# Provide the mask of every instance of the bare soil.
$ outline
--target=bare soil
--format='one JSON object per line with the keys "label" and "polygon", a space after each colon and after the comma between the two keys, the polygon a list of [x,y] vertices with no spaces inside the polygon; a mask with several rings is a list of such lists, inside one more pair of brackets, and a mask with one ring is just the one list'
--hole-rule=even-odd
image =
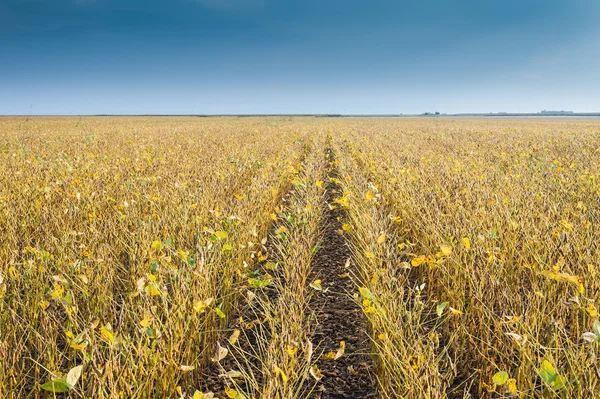
{"label": "bare soil", "polygon": [[[370,339],[367,333],[367,320],[362,310],[352,296],[356,291],[356,287],[350,278],[342,276],[352,272],[351,266],[346,269],[346,263],[352,254],[345,237],[339,233],[345,220],[345,211],[339,206],[332,210],[325,203],[326,209],[322,229],[322,246],[315,255],[311,268],[311,280],[320,279],[326,292],[319,292],[311,297],[310,308],[316,309],[317,327],[312,341],[326,353],[330,351],[337,352],[340,346],[340,341],[345,341],[345,355],[336,360],[323,360],[318,363],[324,376],[312,394],[313,398],[327,399],[358,398],[377,398],[376,381],[373,370],[373,362],[370,355],[371,349]],[[327,182],[326,197],[327,202],[333,204],[333,200],[342,196],[334,182]],[[338,177],[334,167],[329,170],[329,177]],[[334,153],[328,148],[329,160],[334,162]]]}

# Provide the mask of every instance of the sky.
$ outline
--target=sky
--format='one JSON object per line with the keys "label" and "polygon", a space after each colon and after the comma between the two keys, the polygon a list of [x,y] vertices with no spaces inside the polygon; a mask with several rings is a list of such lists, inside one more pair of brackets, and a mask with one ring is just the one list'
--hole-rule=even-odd
{"label": "sky", "polygon": [[317,113],[372,114],[439,112],[537,112],[543,109],[600,112],[600,2],[596,0],[367,0],[130,0],[0,0],[0,114],[34,115],[39,114],[290,114]]}

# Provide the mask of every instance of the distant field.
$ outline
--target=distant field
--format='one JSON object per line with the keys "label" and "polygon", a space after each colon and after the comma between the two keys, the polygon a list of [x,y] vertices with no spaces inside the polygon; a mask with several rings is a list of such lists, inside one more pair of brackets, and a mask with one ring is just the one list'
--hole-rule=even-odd
{"label": "distant field", "polygon": [[1,117],[0,122],[0,397],[5,398],[331,398],[599,398],[600,394],[600,130],[600,119],[424,119],[272,117],[224,118],[164,117]]}

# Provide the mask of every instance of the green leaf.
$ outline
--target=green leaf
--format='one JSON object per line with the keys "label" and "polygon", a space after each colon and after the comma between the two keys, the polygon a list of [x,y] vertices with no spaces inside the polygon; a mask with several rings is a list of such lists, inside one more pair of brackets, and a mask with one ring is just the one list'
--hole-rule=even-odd
{"label": "green leaf", "polygon": [[504,371],[499,371],[501,372],[497,372],[493,377],[493,382],[497,385],[504,385],[508,381],[509,377],[508,373]]}
{"label": "green leaf", "polygon": [[149,268],[149,271],[153,273],[156,273],[158,270],[158,266],[157,262],[152,262]]}
{"label": "green leaf", "polygon": [[219,307],[215,307],[214,312],[215,310],[215,312],[219,317],[219,318],[223,319],[227,316],[225,314]]}
{"label": "green leaf", "polygon": [[231,251],[233,248],[234,247],[230,244],[223,244],[222,249],[224,251]]}
{"label": "green leaf", "polygon": [[436,314],[439,316],[437,317],[441,317],[445,308],[447,307],[449,303],[447,302],[443,302],[439,304],[438,304],[436,308]]}
{"label": "green leaf", "polygon": [[498,235],[497,234],[498,230],[499,229],[495,228],[489,233],[485,234],[485,237],[491,239],[498,239]]}
{"label": "green leaf", "polygon": [[565,377],[558,375],[554,381],[550,384],[551,388],[557,391],[563,389],[565,386],[567,381]]}
{"label": "green leaf", "polygon": [[259,289],[259,288],[263,288],[269,285],[271,283],[267,280],[253,278],[249,278],[251,279],[248,279],[248,284],[250,288]]}
{"label": "green leaf", "polygon": [[365,287],[360,287],[359,290],[360,295],[365,299],[371,301],[373,300],[373,296],[369,289]]}
{"label": "green leaf", "polygon": [[222,231],[216,231],[214,234],[215,238],[219,240],[224,240],[228,238],[228,234],[226,231]]}
{"label": "green leaf", "polygon": [[554,381],[555,381],[558,376],[558,375],[554,367],[548,360],[544,360],[540,368],[539,372],[540,376],[544,382],[551,386]]}
{"label": "green leaf", "polygon": [[67,392],[70,388],[67,382],[63,380],[57,380],[49,382],[48,382],[41,385],[41,389],[51,392],[58,393]]}
{"label": "green leaf", "polygon": [[593,325],[592,331],[593,331],[596,336],[600,341],[600,321],[596,320]]}
{"label": "green leaf", "polygon": [[258,269],[253,271],[249,270],[247,272],[248,276],[253,277],[259,277],[261,274],[260,269],[259,271]]}

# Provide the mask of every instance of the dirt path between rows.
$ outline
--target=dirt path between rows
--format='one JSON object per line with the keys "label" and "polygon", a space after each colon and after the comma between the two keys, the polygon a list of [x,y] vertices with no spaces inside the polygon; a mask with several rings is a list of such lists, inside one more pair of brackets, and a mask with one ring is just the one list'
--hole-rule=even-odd
{"label": "dirt path between rows", "polygon": [[[329,399],[365,399],[379,397],[371,354],[372,350],[368,331],[367,320],[361,308],[351,296],[357,291],[355,283],[348,277],[354,273],[352,262],[347,268],[347,261],[352,257],[347,237],[338,233],[346,219],[346,211],[338,204],[331,210],[328,204],[334,205],[334,200],[342,195],[337,184],[326,177],[338,178],[333,149],[328,146],[325,153],[328,166],[324,180],[325,192],[324,214],[319,228],[320,248],[311,260],[309,281],[321,279],[323,291],[317,291],[307,288],[311,293],[308,310],[305,314],[307,325],[313,333],[309,338],[315,348],[315,354],[337,352],[341,341],[345,342],[345,354],[336,360],[320,358],[317,362],[323,376],[315,387],[313,378],[309,376],[308,381],[296,394],[294,398]],[[213,369],[202,385],[203,389],[223,395],[224,380],[217,375],[230,370],[242,370],[253,375],[252,384],[238,380],[239,388],[254,399],[263,386],[265,375],[271,366],[263,364],[266,351],[265,343],[270,341],[272,332],[265,320],[266,314],[259,304],[276,303],[278,294],[273,285],[254,292],[266,300],[247,304],[243,301],[231,319],[230,330],[238,329],[242,332],[235,346],[228,345],[231,353]],[[271,260],[284,258],[283,254],[277,254],[274,234],[272,230],[265,245]],[[257,322],[252,329],[244,329],[236,319],[243,315],[245,322]],[[272,274],[275,279],[282,279],[280,271],[263,269],[259,264],[258,269]],[[281,202],[286,202],[287,195]]]}
{"label": "dirt path between rows", "polygon": [[[339,351],[341,341],[345,341],[345,354],[337,360],[322,360],[318,362],[324,376],[310,396],[315,399],[370,398],[378,398],[372,360],[370,355],[371,349],[370,340],[367,334],[367,320],[362,310],[352,298],[357,286],[346,275],[352,272],[352,267],[345,267],[352,254],[345,237],[339,234],[345,219],[345,212],[340,205],[331,210],[325,203],[326,208],[321,232],[322,236],[322,244],[312,261],[310,282],[320,278],[324,292],[317,292],[311,299],[309,308],[316,309],[316,327],[312,341],[326,353]],[[328,181],[326,188],[326,201],[331,204],[342,195],[334,181]],[[334,162],[327,172],[330,178],[338,178]],[[329,161],[335,162],[335,155],[329,147],[326,151]]]}

